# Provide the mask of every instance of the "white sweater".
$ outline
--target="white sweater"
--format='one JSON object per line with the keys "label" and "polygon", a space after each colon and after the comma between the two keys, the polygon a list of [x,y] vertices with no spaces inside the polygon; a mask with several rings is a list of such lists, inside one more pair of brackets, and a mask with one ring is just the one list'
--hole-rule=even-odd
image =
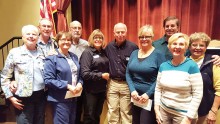
{"label": "white sweater", "polygon": [[159,105],[166,111],[173,114],[181,116],[187,116],[191,118],[197,118],[198,114],[197,113],[202,97],[203,93],[203,83],[201,75],[198,66],[194,61],[189,58],[187,58],[183,63],[177,66],[172,65],[170,60],[161,64],[158,75],[157,80],[157,82],[155,90],[155,105]]}

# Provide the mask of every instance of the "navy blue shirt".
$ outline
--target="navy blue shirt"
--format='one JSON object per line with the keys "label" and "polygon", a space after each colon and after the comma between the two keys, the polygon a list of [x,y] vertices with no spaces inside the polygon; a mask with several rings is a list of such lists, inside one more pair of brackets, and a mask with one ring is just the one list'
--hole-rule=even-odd
{"label": "navy blue shirt", "polygon": [[125,39],[124,43],[119,46],[117,45],[115,40],[111,42],[107,45],[107,46],[105,50],[106,52],[107,57],[109,58],[109,62],[110,78],[115,79],[120,79],[125,81],[126,80],[125,76],[127,64],[129,60],[131,54],[134,50],[138,49],[138,46],[134,43],[130,41],[126,40]]}

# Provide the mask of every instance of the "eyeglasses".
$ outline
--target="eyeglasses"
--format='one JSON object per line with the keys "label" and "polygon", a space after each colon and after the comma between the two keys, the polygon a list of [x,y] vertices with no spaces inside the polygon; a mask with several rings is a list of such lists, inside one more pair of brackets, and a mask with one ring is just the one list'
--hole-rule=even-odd
{"label": "eyeglasses", "polygon": [[103,40],[103,37],[97,36],[93,37],[93,39],[99,40],[97,39],[102,40]]}
{"label": "eyeglasses", "polygon": [[140,41],[141,40],[145,40],[144,39],[148,40],[152,39],[152,36],[139,36]]}
{"label": "eyeglasses", "polygon": [[70,41],[71,43],[71,39],[61,39],[59,40],[63,42],[66,41]]}
{"label": "eyeglasses", "polygon": [[204,44],[192,44],[190,45],[194,48],[199,48],[197,47],[201,48],[205,48],[207,46]]}

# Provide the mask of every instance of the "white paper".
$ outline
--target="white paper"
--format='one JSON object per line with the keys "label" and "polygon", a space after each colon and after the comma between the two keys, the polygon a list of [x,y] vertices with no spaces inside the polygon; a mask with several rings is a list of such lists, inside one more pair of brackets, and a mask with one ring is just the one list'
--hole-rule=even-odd
{"label": "white paper", "polygon": [[65,97],[65,99],[76,97],[77,97],[81,96],[82,90],[76,94],[74,94],[70,91],[67,91]]}
{"label": "white paper", "polygon": [[137,101],[131,97],[131,102],[133,102],[133,104],[146,110],[151,111],[152,105],[152,100],[150,99],[148,99],[148,102],[142,103],[141,103],[138,101]]}

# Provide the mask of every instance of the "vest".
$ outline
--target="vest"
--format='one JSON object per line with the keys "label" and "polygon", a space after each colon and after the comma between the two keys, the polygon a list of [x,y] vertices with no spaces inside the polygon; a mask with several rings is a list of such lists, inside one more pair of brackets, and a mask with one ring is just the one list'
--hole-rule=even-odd
{"label": "vest", "polygon": [[214,95],[215,91],[213,85],[213,62],[208,61],[211,60],[211,55],[206,54],[202,64],[200,68],[201,76],[202,74],[203,84],[203,97],[201,103],[199,107],[198,112],[199,117],[207,115],[213,104],[214,100],[215,94]]}

